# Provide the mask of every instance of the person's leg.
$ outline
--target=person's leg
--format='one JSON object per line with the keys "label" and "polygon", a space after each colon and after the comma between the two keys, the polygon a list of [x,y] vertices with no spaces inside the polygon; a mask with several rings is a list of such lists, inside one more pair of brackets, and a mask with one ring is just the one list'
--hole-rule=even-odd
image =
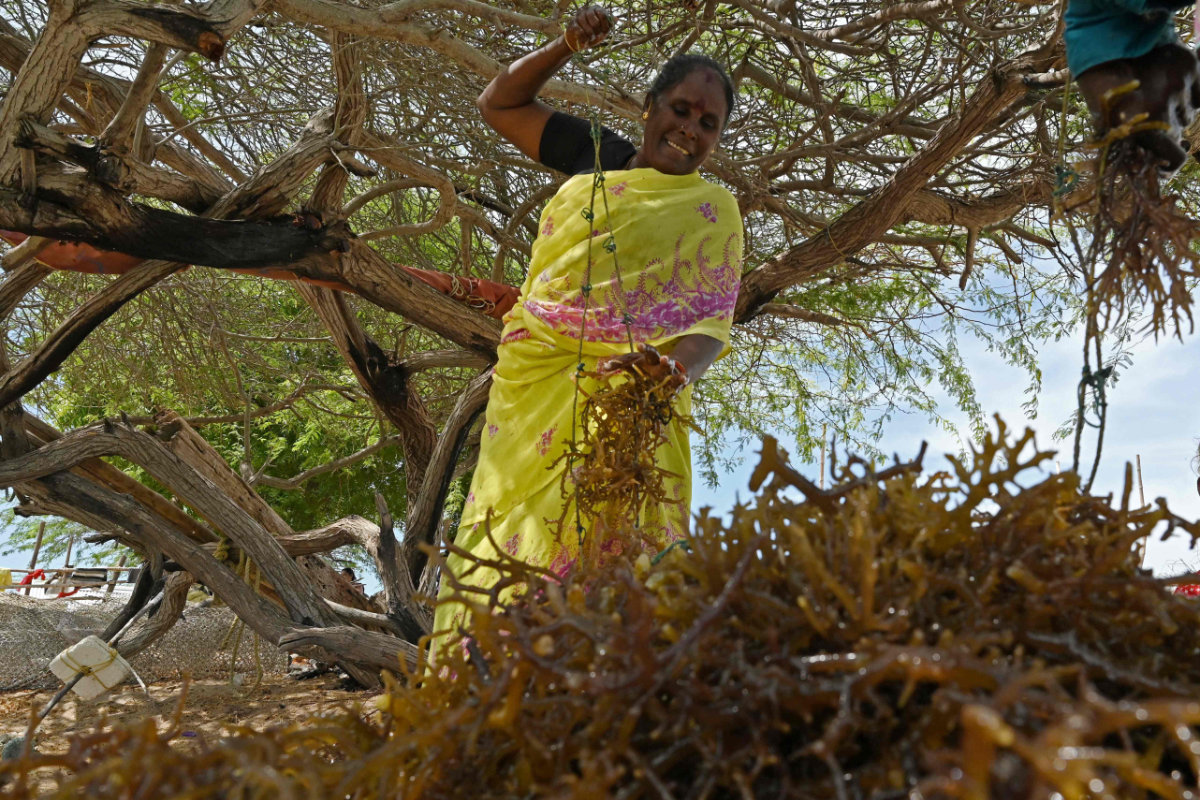
{"label": "person's leg", "polygon": [[1159,125],[1138,131],[1134,135],[1137,144],[1155,157],[1166,171],[1176,171],[1187,158],[1186,142],[1182,142],[1181,131],[1193,119],[1200,104],[1200,64],[1195,53],[1180,43],[1162,45],[1137,58],[1112,60],[1088,69],[1077,78],[1078,87],[1095,119],[1098,134],[1101,138],[1112,129],[1145,115],[1145,121]]}

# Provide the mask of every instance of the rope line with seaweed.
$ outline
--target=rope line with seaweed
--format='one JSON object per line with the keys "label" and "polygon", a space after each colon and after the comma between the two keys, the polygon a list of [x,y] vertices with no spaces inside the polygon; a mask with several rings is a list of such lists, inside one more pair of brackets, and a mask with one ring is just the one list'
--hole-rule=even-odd
{"label": "rope line with seaweed", "polygon": [[[585,272],[580,290],[583,300],[572,402],[572,436],[564,457],[566,464],[562,479],[563,496],[572,504],[579,555],[592,564],[599,555],[598,531],[639,530],[643,510],[649,501],[666,502],[665,479],[673,474],[657,466],[654,453],[667,441],[666,430],[675,415],[673,403],[676,392],[669,377],[656,381],[634,365],[618,383],[613,375],[600,371],[588,372],[584,356],[588,317],[592,305],[593,273],[596,262],[594,240],[603,233],[596,223],[597,193],[608,230],[601,248],[613,258],[614,302],[619,303],[630,354],[637,352],[611,214],[605,189],[606,177],[600,150],[603,131],[598,103],[589,108],[590,132],[593,148],[593,177],[588,207],[580,211],[589,224]],[[594,379],[601,387],[589,394],[580,383],[586,378]],[[569,509],[565,506],[557,527],[561,536]],[[585,527],[585,517],[592,529]]]}
{"label": "rope line with seaweed", "polygon": [[[1054,194],[1058,215],[1069,229],[1086,289],[1082,375],[1077,387],[1073,470],[1080,471],[1082,438],[1085,427],[1097,430],[1096,449],[1083,491],[1089,491],[1097,473],[1103,447],[1108,406],[1107,386],[1116,380],[1114,364],[1104,362],[1102,346],[1105,335],[1115,326],[1129,322],[1134,311],[1141,307],[1150,311],[1145,330],[1157,335],[1170,331],[1182,339],[1184,322],[1193,327],[1191,286],[1200,275],[1191,242],[1200,236],[1200,226],[1178,208],[1178,198],[1163,188],[1169,176],[1161,172],[1157,161],[1139,145],[1136,135],[1169,127],[1161,121],[1149,120],[1145,112],[1114,126],[1087,147],[1096,151],[1095,192],[1073,206],[1060,206],[1061,200],[1078,186],[1078,174],[1061,163],[1057,166],[1059,182]],[[1093,208],[1086,246],[1080,241],[1070,215],[1086,203]],[[1112,102],[1139,87],[1139,81],[1134,80],[1110,90],[1102,99],[1101,117],[1106,119]]]}

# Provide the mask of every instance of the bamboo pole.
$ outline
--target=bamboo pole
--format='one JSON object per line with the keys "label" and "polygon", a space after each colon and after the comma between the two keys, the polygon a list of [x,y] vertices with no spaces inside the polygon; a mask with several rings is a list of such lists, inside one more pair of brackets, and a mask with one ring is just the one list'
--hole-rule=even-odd
{"label": "bamboo pole", "polygon": [[71,567],[70,561],[76,537],[73,534],[69,540],[63,564],[64,570]]}
{"label": "bamboo pole", "polygon": [[[1136,470],[1140,501],[1140,507],[1145,509],[1146,505],[1144,490],[1140,454],[1136,454],[1135,458],[1136,462]],[[1143,538],[1139,543],[1140,555],[1140,566],[1144,568],[1147,551],[1147,538]]]}
{"label": "bamboo pole", "polygon": [[[36,566],[42,544],[47,522],[43,519],[40,523],[38,533],[36,539],[33,553],[30,562],[29,571],[32,572],[36,569]],[[25,595],[29,596],[32,589],[32,580],[30,584],[25,587]]]}
{"label": "bamboo pole", "polygon": [[108,582],[105,594],[106,598],[110,596],[113,592],[116,584],[120,578],[121,572],[119,568],[123,568],[125,566],[127,559],[127,555],[122,555],[118,565],[118,569],[114,571],[109,568],[112,573],[111,577]]}

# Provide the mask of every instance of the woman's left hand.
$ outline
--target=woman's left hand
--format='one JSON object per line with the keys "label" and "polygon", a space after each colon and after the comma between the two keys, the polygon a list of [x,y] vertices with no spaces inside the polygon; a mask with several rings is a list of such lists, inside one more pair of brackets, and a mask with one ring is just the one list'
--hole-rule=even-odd
{"label": "woman's left hand", "polygon": [[643,345],[639,351],[611,358],[600,362],[598,368],[601,374],[610,375],[625,371],[640,373],[655,381],[670,380],[677,392],[689,383],[687,367],[673,358],[659,353],[653,346]]}

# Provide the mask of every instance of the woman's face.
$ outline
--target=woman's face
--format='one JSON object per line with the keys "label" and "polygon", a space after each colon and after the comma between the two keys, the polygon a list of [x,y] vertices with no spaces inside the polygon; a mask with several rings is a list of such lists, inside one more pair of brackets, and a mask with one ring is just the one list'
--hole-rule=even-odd
{"label": "woman's face", "polygon": [[697,68],[653,101],[645,122],[643,141],[634,166],[652,167],[666,174],[683,175],[696,171],[707,159],[716,147],[728,110],[722,79],[709,68]]}

